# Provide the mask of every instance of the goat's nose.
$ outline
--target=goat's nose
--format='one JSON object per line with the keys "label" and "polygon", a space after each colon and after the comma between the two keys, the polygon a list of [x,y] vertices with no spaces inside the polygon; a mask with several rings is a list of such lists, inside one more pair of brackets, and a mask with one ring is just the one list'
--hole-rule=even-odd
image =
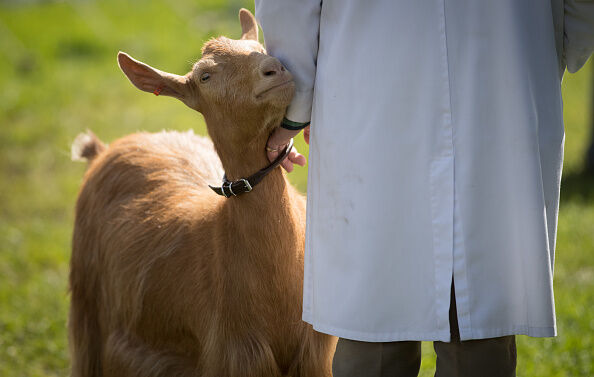
{"label": "goat's nose", "polygon": [[268,59],[262,63],[260,71],[263,77],[264,76],[274,76],[279,74],[285,71],[285,69],[278,59],[274,58],[270,59]]}

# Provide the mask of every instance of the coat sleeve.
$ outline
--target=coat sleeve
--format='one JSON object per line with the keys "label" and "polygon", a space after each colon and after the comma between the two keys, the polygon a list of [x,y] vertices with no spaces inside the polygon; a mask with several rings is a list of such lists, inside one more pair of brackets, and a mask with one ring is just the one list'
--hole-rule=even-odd
{"label": "coat sleeve", "polygon": [[565,16],[564,21],[564,56],[568,71],[573,73],[579,70],[586,62],[594,50],[594,0],[565,0],[564,9]]}
{"label": "coat sleeve", "polygon": [[321,6],[321,0],[255,0],[255,9],[256,17],[263,31],[266,48],[269,54],[278,58],[294,76],[296,87],[295,95],[287,110],[285,118],[295,123],[305,123],[310,121],[311,114],[318,48],[318,40]]}

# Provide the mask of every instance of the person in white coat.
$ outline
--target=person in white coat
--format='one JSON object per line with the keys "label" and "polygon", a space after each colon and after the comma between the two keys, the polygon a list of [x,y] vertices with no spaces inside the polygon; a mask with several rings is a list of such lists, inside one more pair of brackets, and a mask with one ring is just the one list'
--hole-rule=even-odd
{"label": "person in white coat", "polygon": [[[594,0],[501,0],[495,1],[439,0],[424,1],[256,0],[256,17],[262,26],[267,52],[278,58],[294,75],[297,90],[282,125],[270,137],[267,148],[270,159],[311,120],[303,316],[317,331],[340,336],[333,364],[334,376],[417,376],[420,363],[420,341],[435,341],[438,376],[515,376],[515,334],[547,338],[556,335],[553,289],[553,267],[564,137],[562,114],[561,80],[566,67],[573,73],[585,63],[594,48]],[[293,162],[303,164],[304,157],[294,153],[284,166],[291,171]]]}

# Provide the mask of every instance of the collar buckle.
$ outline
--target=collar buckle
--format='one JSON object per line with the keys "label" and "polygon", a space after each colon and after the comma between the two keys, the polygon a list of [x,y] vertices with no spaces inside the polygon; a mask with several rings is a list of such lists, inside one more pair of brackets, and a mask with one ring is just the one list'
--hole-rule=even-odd
{"label": "collar buckle", "polygon": [[235,182],[243,181],[242,182],[244,183],[246,191],[245,191],[246,193],[252,191],[253,188],[252,187],[247,179],[243,178]]}
{"label": "collar buckle", "polygon": [[[214,192],[229,199],[232,195],[236,197],[240,194],[251,192],[254,186],[260,182],[267,174],[282,163],[288,156],[293,146],[293,140],[292,138],[282,153],[269,165],[247,178],[242,178],[232,182],[226,179],[226,173],[223,177],[223,181],[220,187],[208,185]],[[243,182],[243,187],[236,185]],[[235,192],[232,187],[235,183]],[[229,194],[226,193],[225,189],[229,190]]]}

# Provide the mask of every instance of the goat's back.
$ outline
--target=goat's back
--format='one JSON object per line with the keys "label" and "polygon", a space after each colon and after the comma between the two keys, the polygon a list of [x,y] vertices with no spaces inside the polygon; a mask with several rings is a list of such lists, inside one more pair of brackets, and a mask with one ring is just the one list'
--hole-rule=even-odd
{"label": "goat's back", "polygon": [[[148,319],[142,317],[151,300],[146,299],[147,290],[154,296],[163,291],[170,296],[172,292],[180,292],[176,297],[163,297],[164,302],[180,306],[179,311],[172,308],[168,313],[185,313],[184,306],[198,304],[192,294],[195,287],[165,287],[180,281],[193,281],[208,274],[201,270],[200,258],[208,258],[207,254],[198,256],[191,246],[203,244],[199,234],[193,231],[197,227],[209,227],[221,201],[206,185],[219,181],[223,173],[220,161],[210,140],[192,133],[163,132],[155,134],[141,133],[125,137],[104,148],[96,138],[87,138],[85,143],[94,143],[98,146],[84,145],[79,150],[97,150],[97,154],[88,154],[89,165],[77,203],[70,276],[72,299],[69,325],[73,356],[73,376],[101,376],[101,345],[113,331],[133,331],[133,328],[116,328],[121,324],[137,324]],[[188,323],[174,318],[152,318],[156,323]],[[180,337],[171,340],[173,346],[184,346],[184,340]],[[166,329],[161,326],[161,332],[182,333],[187,329]],[[155,279],[156,275],[179,276],[179,279]],[[163,287],[148,284],[156,281],[163,281]],[[155,334],[155,338],[167,340],[164,336]],[[208,253],[209,247],[204,247],[204,253]],[[193,280],[182,275],[195,276]]]}

